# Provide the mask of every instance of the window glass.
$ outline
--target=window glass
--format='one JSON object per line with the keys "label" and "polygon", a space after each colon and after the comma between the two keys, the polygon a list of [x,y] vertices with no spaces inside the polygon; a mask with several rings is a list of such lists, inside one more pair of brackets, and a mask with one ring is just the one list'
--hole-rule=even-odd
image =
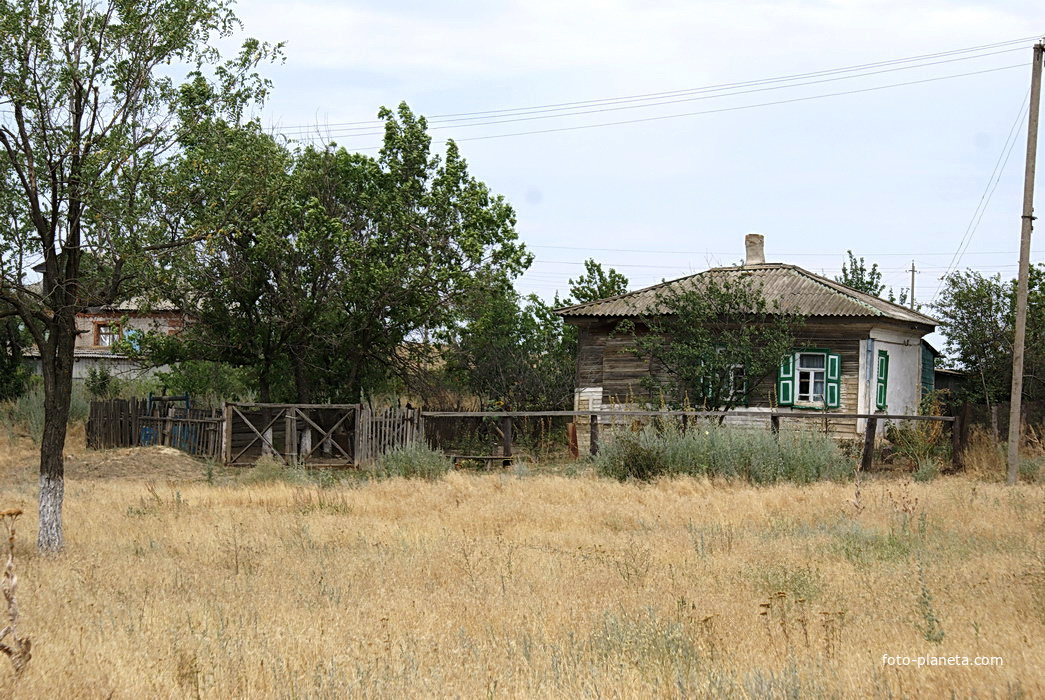
{"label": "window glass", "polygon": [[826,380],[826,355],[819,353],[800,353],[798,359],[798,383],[797,400],[801,402],[823,402]]}
{"label": "window glass", "polygon": [[800,369],[824,369],[826,366],[826,357],[822,354],[810,354],[804,353],[800,355],[799,362]]}

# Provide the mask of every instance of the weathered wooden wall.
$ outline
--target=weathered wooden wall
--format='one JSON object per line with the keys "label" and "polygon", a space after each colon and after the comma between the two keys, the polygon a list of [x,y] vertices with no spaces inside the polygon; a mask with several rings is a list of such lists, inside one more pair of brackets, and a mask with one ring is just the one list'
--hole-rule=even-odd
{"label": "weathered wooden wall", "polygon": [[[586,320],[577,323],[579,332],[576,377],[576,388],[602,388],[602,406],[635,407],[657,399],[642,382],[657,370],[648,358],[639,357],[634,352],[634,340],[629,333],[614,333],[619,319],[606,320]],[[841,381],[840,406],[831,412],[858,412],[860,340],[868,337],[871,326],[866,319],[852,321],[840,319],[836,322],[808,322],[796,335],[798,347],[823,348],[839,354],[841,358]],[[772,373],[751,389],[749,403],[744,408],[776,408],[776,374]],[[817,428],[840,437],[854,437],[857,433],[857,419],[831,419]],[[737,418],[729,422],[768,425],[769,419]],[[808,429],[815,423],[806,418],[794,422]],[[804,411],[796,407],[795,412]]]}

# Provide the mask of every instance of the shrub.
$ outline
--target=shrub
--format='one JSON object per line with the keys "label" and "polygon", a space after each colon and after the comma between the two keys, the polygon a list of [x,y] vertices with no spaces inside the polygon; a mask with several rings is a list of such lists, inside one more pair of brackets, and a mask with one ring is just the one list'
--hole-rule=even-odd
{"label": "shrub", "polygon": [[[40,383],[34,382],[28,391],[9,404],[3,412],[3,418],[9,430],[17,428],[24,431],[38,444],[42,438],[44,422],[44,389]],[[86,421],[89,414],[89,401],[82,385],[73,383],[69,417],[69,424]]]}
{"label": "shrub", "polygon": [[676,475],[739,477],[758,484],[766,484],[784,480],[805,483],[827,478],[843,478],[852,472],[852,458],[846,456],[834,440],[821,434],[804,431],[775,434],[764,430],[706,423],[684,432],[675,425],[648,426],[638,431],[620,429],[610,432],[596,459],[596,469],[602,475],[624,480],[633,479],[648,481],[661,476]]}
{"label": "shrub", "polygon": [[396,449],[382,456],[375,464],[372,472],[375,477],[382,478],[408,478],[439,479],[451,469],[451,462],[443,453],[430,447],[422,442],[416,442]]}
{"label": "shrub", "polygon": [[120,392],[120,380],[112,375],[110,371],[104,367],[90,367],[84,382],[84,387],[91,398],[102,399],[113,398]]}
{"label": "shrub", "polygon": [[930,457],[919,458],[917,462],[917,467],[912,476],[914,481],[919,482],[928,482],[934,480],[939,474],[940,470],[939,465],[935,460]]}
{"label": "shrub", "polygon": [[286,465],[279,459],[270,455],[263,455],[242,478],[242,483],[249,484],[281,482],[304,484],[309,481],[308,476],[303,468]]}

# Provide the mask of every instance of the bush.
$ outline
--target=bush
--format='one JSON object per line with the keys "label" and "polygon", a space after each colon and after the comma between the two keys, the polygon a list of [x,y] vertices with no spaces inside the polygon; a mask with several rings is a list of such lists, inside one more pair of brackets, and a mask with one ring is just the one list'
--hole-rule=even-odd
{"label": "bush", "polygon": [[305,469],[299,467],[286,465],[279,459],[270,455],[263,455],[241,479],[241,483],[248,484],[254,484],[283,482],[295,484],[304,484],[310,482]]}
{"label": "bush", "polygon": [[440,451],[433,449],[423,442],[416,442],[406,446],[398,448],[382,456],[373,467],[373,475],[379,478],[408,478],[439,479],[451,469],[451,461]]}
{"label": "bush", "polygon": [[106,399],[115,397],[120,392],[120,380],[112,375],[110,371],[104,367],[90,367],[84,382],[84,387],[91,398],[99,399]]}
{"label": "bush", "polygon": [[[9,430],[17,429],[24,430],[37,444],[42,440],[44,421],[44,388],[39,382],[32,382],[30,389],[8,405],[3,412],[3,418]],[[86,421],[89,414],[89,400],[83,387],[75,382],[72,389],[69,419],[70,424]]]}
{"label": "bush", "polygon": [[634,479],[648,481],[661,476],[682,475],[735,477],[761,484],[789,481],[806,483],[827,478],[834,479],[843,478],[852,473],[853,463],[842,451],[834,440],[821,434],[804,431],[774,434],[769,431],[708,423],[696,426],[684,433],[676,425],[648,426],[638,431],[618,430],[610,433],[595,461],[599,474],[623,480]]}
{"label": "bush", "polygon": [[939,465],[934,459],[926,457],[918,460],[916,469],[912,475],[913,480],[917,482],[928,482],[933,480],[939,475],[940,471]]}

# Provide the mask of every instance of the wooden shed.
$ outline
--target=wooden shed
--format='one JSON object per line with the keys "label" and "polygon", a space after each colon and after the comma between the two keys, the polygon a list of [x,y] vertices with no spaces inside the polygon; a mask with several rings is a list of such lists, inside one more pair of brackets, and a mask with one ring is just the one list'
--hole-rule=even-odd
{"label": "wooden shed", "polygon": [[[916,413],[922,397],[926,347],[921,338],[935,330],[936,320],[908,308],[858,291],[794,265],[763,262],[762,236],[748,235],[748,257],[744,265],[717,268],[636,291],[557,310],[565,322],[577,327],[579,334],[574,404],[576,410],[631,408],[653,400],[641,381],[651,373],[653,363],[635,353],[633,335],[615,332],[622,320],[637,321],[641,333],[641,318],[657,313],[656,304],[665,292],[682,291],[699,283],[702,275],[745,275],[761,288],[766,300],[778,302],[781,312],[801,315],[806,320],[796,334],[796,348],[783,360],[776,375],[748,389],[744,411],[826,412],[841,413]],[[828,423],[828,431],[839,437],[857,437],[865,426],[858,419],[838,419]],[[739,415],[726,420],[737,423]]]}

